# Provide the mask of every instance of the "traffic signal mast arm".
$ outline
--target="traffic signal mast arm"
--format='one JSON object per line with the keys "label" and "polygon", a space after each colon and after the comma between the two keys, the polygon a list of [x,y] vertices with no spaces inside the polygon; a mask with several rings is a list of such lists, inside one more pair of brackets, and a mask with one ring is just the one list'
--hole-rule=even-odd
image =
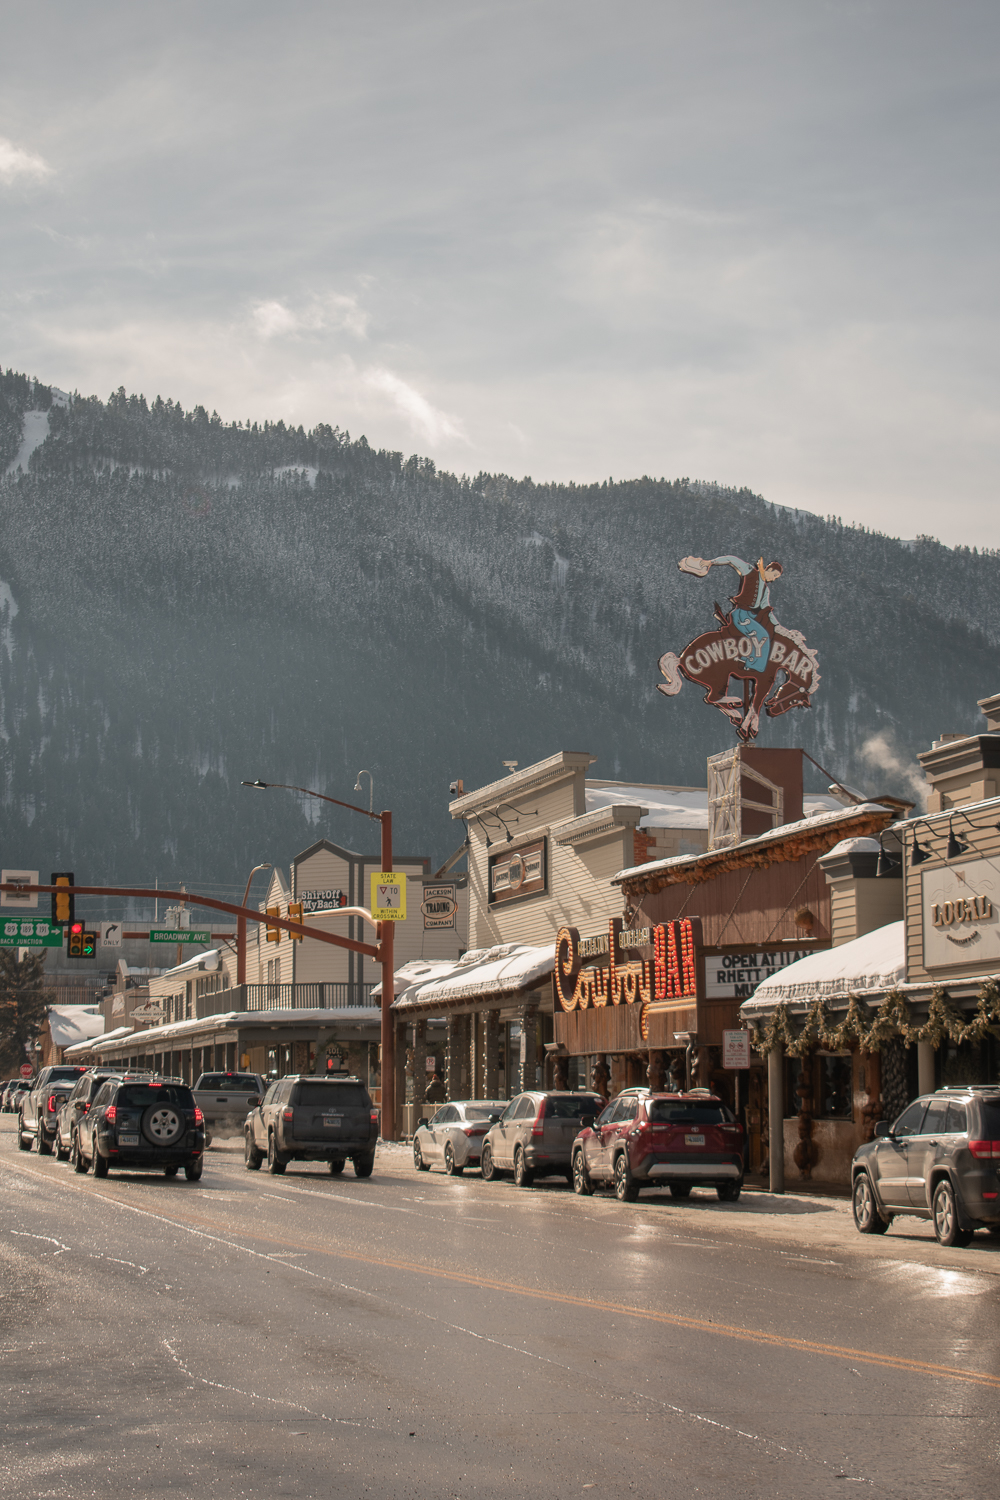
{"label": "traffic signal mast arm", "polygon": [[[322,931],[315,927],[263,912],[186,892],[129,887],[88,886],[76,884],[71,888],[75,895],[115,896],[133,898],[147,898],[151,900],[173,899],[182,904],[208,908],[284,930],[290,933],[361,953],[377,960],[382,959],[381,944],[370,944]],[[46,894],[63,888],[50,885],[0,884],[0,891]],[[334,908],[314,915],[362,916],[372,923],[371,915],[362,908]]]}

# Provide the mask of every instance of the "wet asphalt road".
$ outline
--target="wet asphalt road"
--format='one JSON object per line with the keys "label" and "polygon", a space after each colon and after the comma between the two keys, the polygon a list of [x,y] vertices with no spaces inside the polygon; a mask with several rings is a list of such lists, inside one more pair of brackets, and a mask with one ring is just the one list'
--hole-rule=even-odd
{"label": "wet asphalt road", "polygon": [[609,1194],[580,1200],[557,1179],[520,1192],[511,1184],[416,1173],[403,1148],[382,1149],[369,1182],[293,1164],[283,1178],[246,1172],[235,1144],[210,1151],[201,1184],[143,1174],[78,1178],[66,1164],[16,1151],[12,1116],[0,1116],[0,1302],[4,1395],[0,1427],[0,1497],[68,1497],[463,1497],[682,1496],[721,1497],[995,1497],[1000,1489],[1000,1242],[980,1233],[966,1251],[942,1251],[927,1225],[903,1219],[881,1240],[856,1235],[845,1202],[748,1194],[735,1206],[697,1192],[686,1205],[659,1194],[622,1206]]}

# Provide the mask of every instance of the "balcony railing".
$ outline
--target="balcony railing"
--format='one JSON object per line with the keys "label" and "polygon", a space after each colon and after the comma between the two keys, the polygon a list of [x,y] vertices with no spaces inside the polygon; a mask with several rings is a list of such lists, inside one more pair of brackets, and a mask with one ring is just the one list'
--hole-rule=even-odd
{"label": "balcony railing", "polygon": [[371,998],[372,985],[346,982],[323,982],[319,983],[277,984],[249,984],[203,994],[196,1000],[196,1018],[235,1012],[258,1012],[285,1009],[321,1009],[348,1010],[377,1006]]}

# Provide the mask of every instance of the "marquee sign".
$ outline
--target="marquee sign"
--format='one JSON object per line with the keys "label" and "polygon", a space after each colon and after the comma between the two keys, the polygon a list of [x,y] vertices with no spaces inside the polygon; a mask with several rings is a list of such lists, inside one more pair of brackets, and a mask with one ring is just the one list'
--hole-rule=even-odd
{"label": "marquee sign", "polygon": [[[783,566],[779,561],[748,563],[732,554],[708,559],[690,556],[679,560],[679,570],[703,578],[716,566],[732,567],[739,581],[728,611],[715,603],[716,628],[695,638],[679,654],[669,651],[660,656],[659,665],[664,681],[656,686],[667,697],[677,696],[685,678],[705,689],[704,701],[718,708],[732,723],[741,742],[757,738],[761,709],[771,718],[795,708],[809,708],[820,679],[816,652],[808,647],[801,633],[781,626],[770,607],[770,587],[782,576]],[[739,684],[739,694],[730,691],[730,680]]]}
{"label": "marquee sign", "polygon": [[[643,1040],[648,1041],[648,1017],[696,1002],[698,991],[696,949],[700,944],[700,921],[686,918],[636,930],[624,930],[621,919],[611,919],[607,934],[582,941],[576,928],[561,928],[557,936],[553,984],[555,1009],[566,1013],[581,1009],[640,1004],[640,1032]],[[582,958],[606,955],[607,965],[582,967]],[[641,947],[652,947],[652,958],[630,957]]]}

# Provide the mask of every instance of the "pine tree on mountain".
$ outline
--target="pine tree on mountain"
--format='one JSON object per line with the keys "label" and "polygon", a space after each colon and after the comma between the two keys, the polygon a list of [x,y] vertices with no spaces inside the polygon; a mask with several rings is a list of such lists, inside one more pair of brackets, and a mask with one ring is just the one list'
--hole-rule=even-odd
{"label": "pine tree on mountain", "polygon": [[19,961],[17,948],[0,948],[0,1073],[10,1077],[26,1059],[25,1044],[35,1037],[45,1018],[46,1007],[54,1001],[54,994],[44,987],[44,953],[29,953]]}

